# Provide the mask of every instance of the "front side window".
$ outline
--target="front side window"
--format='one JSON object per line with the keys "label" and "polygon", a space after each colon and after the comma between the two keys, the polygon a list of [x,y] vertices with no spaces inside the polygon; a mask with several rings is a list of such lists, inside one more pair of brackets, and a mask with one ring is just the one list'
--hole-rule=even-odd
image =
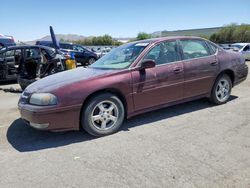
{"label": "front side window", "polygon": [[208,56],[210,55],[209,51],[205,43],[205,41],[199,40],[182,40],[180,41],[183,51],[184,59],[190,59],[203,57]]}
{"label": "front side window", "polygon": [[166,41],[158,44],[153,48],[150,51],[144,58],[145,59],[150,59],[155,61],[156,65],[157,65],[174,62],[176,61],[180,61],[181,59],[178,49],[178,46],[176,41]]}
{"label": "front side window", "polygon": [[149,44],[148,42],[138,42],[136,43],[131,43],[125,44],[114,49],[91,65],[89,66],[93,68],[113,69],[121,69],[128,68],[135,60],[140,54]]}
{"label": "front side window", "polygon": [[60,43],[60,48],[65,49],[73,50],[73,46],[70,44],[64,43]]}
{"label": "front side window", "polygon": [[250,51],[250,46],[248,45],[242,50],[245,51]]}

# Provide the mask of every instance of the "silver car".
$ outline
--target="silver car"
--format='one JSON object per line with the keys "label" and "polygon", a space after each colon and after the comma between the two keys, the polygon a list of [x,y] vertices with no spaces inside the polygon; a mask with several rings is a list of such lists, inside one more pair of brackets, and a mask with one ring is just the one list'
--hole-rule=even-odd
{"label": "silver car", "polygon": [[233,49],[239,52],[242,53],[246,60],[250,60],[250,43],[235,43],[230,46],[233,48],[235,48]]}

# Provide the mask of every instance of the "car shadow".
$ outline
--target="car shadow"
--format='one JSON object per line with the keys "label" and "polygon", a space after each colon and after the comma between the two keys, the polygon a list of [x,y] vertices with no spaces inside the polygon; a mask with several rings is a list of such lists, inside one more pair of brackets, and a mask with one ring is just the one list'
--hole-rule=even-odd
{"label": "car shadow", "polygon": [[[90,141],[99,138],[94,137],[83,131],[54,132],[42,131],[32,128],[27,125],[19,118],[14,121],[9,127],[7,131],[7,137],[8,141],[14,148],[20,152],[28,152],[58,147],[86,141]],[[120,131],[129,131],[131,128],[149,123],[155,122],[164,119],[168,119],[172,117],[207,108],[210,108],[214,106],[205,99],[202,99],[194,101],[185,103],[173,106],[136,116],[128,120],[126,120]],[[237,96],[230,96],[229,102],[238,98]]]}

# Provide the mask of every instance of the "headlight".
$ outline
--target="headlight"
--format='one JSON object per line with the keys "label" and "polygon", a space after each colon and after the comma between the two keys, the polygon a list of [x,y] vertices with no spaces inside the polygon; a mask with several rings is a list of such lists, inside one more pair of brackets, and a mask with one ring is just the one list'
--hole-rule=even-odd
{"label": "headlight", "polygon": [[30,105],[31,104],[44,106],[51,105],[56,105],[57,103],[57,99],[55,95],[48,93],[36,93],[32,94],[29,100]]}

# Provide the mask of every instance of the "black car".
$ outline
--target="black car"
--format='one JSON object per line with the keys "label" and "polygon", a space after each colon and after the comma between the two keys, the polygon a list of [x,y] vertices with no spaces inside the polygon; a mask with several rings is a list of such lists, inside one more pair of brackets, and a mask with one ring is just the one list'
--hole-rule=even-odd
{"label": "black car", "polygon": [[14,80],[18,79],[18,81],[22,89],[31,83],[39,79],[54,73],[66,70],[65,66],[66,60],[64,56],[57,51],[52,48],[45,46],[33,45],[25,45],[21,46],[14,46],[0,49],[0,80]]}
{"label": "black car", "polygon": [[[98,58],[97,54],[96,54],[90,50],[80,45],[69,43],[63,42],[59,42],[60,51],[67,54],[68,52],[68,54],[72,52],[74,53],[74,55],[76,62],[80,63],[84,66],[90,65],[91,64],[95,62]],[[52,47],[54,47],[54,45],[52,41],[38,41],[37,40],[36,45],[42,45]]]}
{"label": "black car", "polygon": [[0,33],[0,49],[4,48],[5,47],[12,46],[16,46],[16,44],[12,36],[8,36],[2,35]]}

